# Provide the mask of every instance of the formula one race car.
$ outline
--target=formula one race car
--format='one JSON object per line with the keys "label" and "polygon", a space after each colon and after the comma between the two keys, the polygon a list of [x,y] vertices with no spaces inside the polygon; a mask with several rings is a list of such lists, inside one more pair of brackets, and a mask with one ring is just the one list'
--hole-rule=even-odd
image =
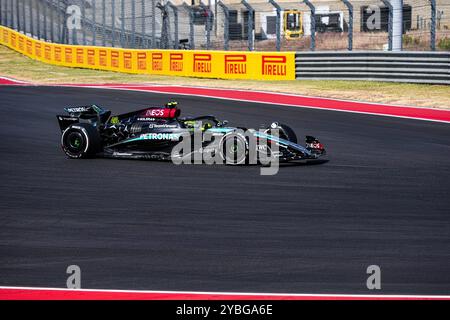
{"label": "formula one race car", "polygon": [[[324,146],[315,138],[311,136],[306,136],[306,146],[297,145],[297,138],[293,130],[288,126],[274,122],[269,127],[258,130],[227,126],[227,121],[220,121],[213,116],[206,116],[181,118],[176,102],[171,102],[162,107],[151,107],[123,114],[111,116],[111,112],[96,105],[71,107],[64,108],[68,115],[56,115],[61,129],[61,145],[63,150],[69,158],[85,158],[97,156],[116,158],[171,160],[208,154],[217,157],[227,164],[240,164],[249,163],[249,156],[254,154],[257,162],[261,163],[262,157],[284,161],[311,159],[316,159],[325,154]],[[178,148],[183,140],[190,147]],[[174,152],[177,147],[179,151]]]}

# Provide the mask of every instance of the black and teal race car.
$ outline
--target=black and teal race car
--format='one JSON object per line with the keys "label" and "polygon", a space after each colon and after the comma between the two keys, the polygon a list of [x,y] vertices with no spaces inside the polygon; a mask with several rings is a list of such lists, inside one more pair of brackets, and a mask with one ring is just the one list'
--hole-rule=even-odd
{"label": "black and teal race car", "polygon": [[215,116],[180,117],[180,110],[175,102],[169,102],[163,107],[150,107],[127,113],[112,116],[110,111],[96,105],[69,107],[65,108],[67,115],[57,115],[58,120],[61,131],[61,146],[67,156],[74,159],[96,157],[167,160],[184,159],[202,159],[207,155],[228,164],[261,163],[268,160],[286,161],[317,159],[325,154],[325,148],[319,140],[311,136],[306,136],[306,142],[305,146],[298,144],[296,135],[292,129],[286,125],[274,121],[267,128],[251,129],[228,126],[228,122],[218,120]]}

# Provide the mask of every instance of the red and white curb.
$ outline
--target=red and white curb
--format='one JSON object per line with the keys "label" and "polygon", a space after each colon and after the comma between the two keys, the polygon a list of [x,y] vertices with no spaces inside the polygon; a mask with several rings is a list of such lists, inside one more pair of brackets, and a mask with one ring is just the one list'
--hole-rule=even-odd
{"label": "red and white curb", "polygon": [[0,76],[0,85],[25,85],[28,83],[26,82],[25,82],[2,76],[1,78]]}
{"label": "red and white curb", "polygon": [[0,287],[0,300],[450,300],[450,296],[442,295],[357,295],[335,294],[288,294],[266,293],[199,292],[177,291],[148,291],[126,290],[112,290],[78,289],[46,288],[19,287]]}
{"label": "red and white curb", "polygon": [[[389,105],[334,99],[268,92],[230,89],[218,89],[214,88],[170,85],[156,85],[150,84],[146,85],[132,84],[62,84],[50,86],[79,87],[88,88],[120,90],[146,92],[152,92],[170,95],[184,95],[255,103],[275,105],[336,111],[402,118],[431,121],[450,123],[450,110],[402,106]],[[0,77],[0,85],[38,85]]]}

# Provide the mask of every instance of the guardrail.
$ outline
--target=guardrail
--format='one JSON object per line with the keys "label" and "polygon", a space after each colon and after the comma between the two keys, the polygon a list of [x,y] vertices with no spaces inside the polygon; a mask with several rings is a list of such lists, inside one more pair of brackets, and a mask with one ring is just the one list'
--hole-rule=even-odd
{"label": "guardrail", "polygon": [[317,79],[354,80],[369,80],[399,82],[424,83],[437,84],[450,84],[450,52],[375,52],[308,52],[296,53],[296,79]]}

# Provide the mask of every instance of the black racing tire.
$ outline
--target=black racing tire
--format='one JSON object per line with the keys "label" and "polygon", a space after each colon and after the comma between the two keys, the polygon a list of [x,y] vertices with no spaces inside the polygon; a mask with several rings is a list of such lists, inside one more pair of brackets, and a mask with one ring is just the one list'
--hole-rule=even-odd
{"label": "black racing tire", "polygon": [[61,145],[63,150],[68,157],[72,159],[90,158],[94,156],[102,150],[101,141],[100,136],[98,132],[92,125],[85,123],[77,123],[71,125],[62,133],[61,140]]}
{"label": "black racing tire", "polygon": [[[297,137],[293,129],[288,126],[287,125],[278,123],[277,128],[275,129],[279,129],[279,137],[286,140],[291,141],[289,142],[297,143],[298,141]],[[272,128],[268,128],[266,131],[267,134],[270,134]]]}
{"label": "black racing tire", "polygon": [[246,164],[248,156],[248,144],[247,140],[243,135],[236,133],[229,133],[223,137],[220,147],[222,159],[224,160],[226,165],[241,165]]}

